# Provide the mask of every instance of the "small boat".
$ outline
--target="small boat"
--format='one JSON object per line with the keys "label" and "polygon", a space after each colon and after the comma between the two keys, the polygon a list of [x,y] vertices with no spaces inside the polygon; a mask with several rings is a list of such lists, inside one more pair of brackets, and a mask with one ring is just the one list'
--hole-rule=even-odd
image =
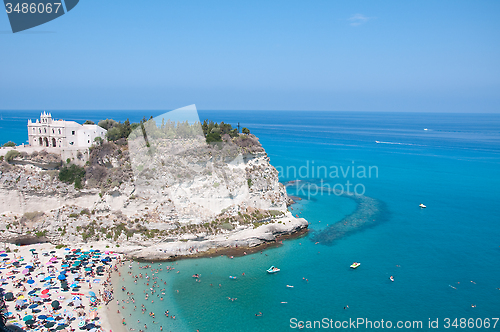
{"label": "small boat", "polygon": [[350,264],[350,268],[356,269],[357,268],[361,265],[360,264],[359,262],[354,262],[351,266]]}
{"label": "small boat", "polygon": [[423,208],[427,208],[425,207],[427,206],[421,203],[420,205],[419,203],[419,207]]}
{"label": "small boat", "polygon": [[233,276],[229,276],[230,279],[237,279],[237,277]]}
{"label": "small boat", "polygon": [[424,131],[428,131],[428,128],[424,128]]}
{"label": "small boat", "polygon": [[276,273],[280,271],[280,269],[274,266],[272,266],[267,270],[265,270],[269,273]]}
{"label": "small boat", "polygon": [[290,288],[294,288],[294,286],[292,285],[286,285],[286,287]]}
{"label": "small boat", "polygon": [[394,277],[392,276],[391,275],[389,279],[393,282],[394,282]]}
{"label": "small boat", "polygon": [[198,278],[201,276],[199,274],[195,274],[191,276],[194,278]]}

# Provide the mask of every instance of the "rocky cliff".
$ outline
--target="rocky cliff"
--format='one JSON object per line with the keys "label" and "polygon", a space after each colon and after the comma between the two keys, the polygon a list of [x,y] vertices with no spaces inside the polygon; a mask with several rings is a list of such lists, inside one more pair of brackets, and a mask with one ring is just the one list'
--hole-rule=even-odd
{"label": "rocky cliff", "polygon": [[59,181],[58,170],[45,170],[32,164],[12,165],[3,161],[0,165],[0,240],[6,242],[23,242],[46,241],[62,244],[97,241],[106,243],[112,248],[118,247],[136,257],[154,256],[161,259],[216,248],[236,245],[252,247],[267,241],[273,241],[277,235],[291,234],[307,227],[307,221],[293,217],[286,207],[288,199],[284,186],[278,181],[278,171],[270,164],[268,156],[254,135],[241,135],[235,138],[225,137],[223,143],[207,144],[202,136],[194,135],[180,139],[146,136],[139,132],[131,135],[127,144],[106,143],[90,152],[83,188],[77,190],[74,185]]}

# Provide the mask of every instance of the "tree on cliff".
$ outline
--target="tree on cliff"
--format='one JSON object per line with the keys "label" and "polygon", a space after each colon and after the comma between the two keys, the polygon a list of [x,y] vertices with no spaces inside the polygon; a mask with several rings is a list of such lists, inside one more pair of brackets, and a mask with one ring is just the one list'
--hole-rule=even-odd
{"label": "tree on cliff", "polygon": [[242,127],[242,133],[247,135],[250,134],[250,130],[248,128],[244,127],[243,129]]}

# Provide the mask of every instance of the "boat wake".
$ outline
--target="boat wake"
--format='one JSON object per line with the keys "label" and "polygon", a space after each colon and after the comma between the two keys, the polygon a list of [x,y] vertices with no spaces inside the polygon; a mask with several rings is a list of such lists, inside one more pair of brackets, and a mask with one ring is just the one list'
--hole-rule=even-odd
{"label": "boat wake", "polygon": [[388,219],[388,213],[386,205],[383,201],[373,198],[361,195],[352,195],[344,194],[343,196],[349,197],[355,201],[357,206],[355,211],[338,222],[322,230],[317,231],[313,230],[309,231],[311,235],[310,240],[313,242],[317,242],[324,245],[332,245],[335,241],[374,226]]}
{"label": "boat wake", "polygon": [[376,141],[374,141],[378,144],[382,144],[397,145],[414,146],[425,146],[425,145],[409,143],[392,142]]}

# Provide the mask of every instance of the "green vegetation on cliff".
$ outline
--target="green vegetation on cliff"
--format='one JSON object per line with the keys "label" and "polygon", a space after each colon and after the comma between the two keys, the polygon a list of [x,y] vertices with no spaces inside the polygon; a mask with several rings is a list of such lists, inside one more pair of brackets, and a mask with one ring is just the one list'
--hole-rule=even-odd
{"label": "green vegetation on cliff", "polygon": [[85,169],[82,167],[73,164],[69,166],[64,166],[60,169],[59,174],[59,180],[63,182],[70,183],[68,184],[74,183],[75,187],[75,188],[80,189],[83,187],[82,181],[85,176]]}

